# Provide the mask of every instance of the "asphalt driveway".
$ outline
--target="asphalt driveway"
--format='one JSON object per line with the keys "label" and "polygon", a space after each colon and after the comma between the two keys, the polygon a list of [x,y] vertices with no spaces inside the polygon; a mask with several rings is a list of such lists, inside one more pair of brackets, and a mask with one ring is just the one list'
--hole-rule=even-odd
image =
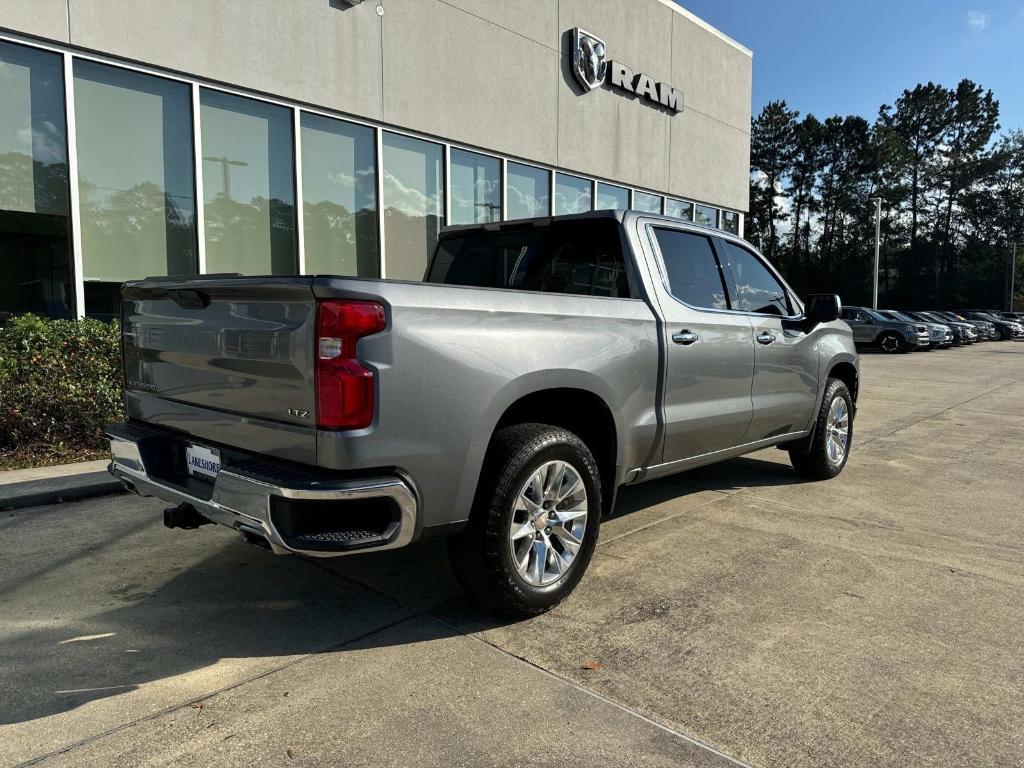
{"label": "asphalt driveway", "polygon": [[477,611],[453,585],[439,544],[325,562],[273,557],[221,528],[168,532],[159,521],[163,503],[124,495],[3,514],[0,531],[0,764],[85,765],[547,765],[964,766],[1024,764],[1024,343],[1005,343],[895,357],[866,353],[854,451],[845,473],[830,483],[799,483],[781,451],[772,450],[622,492],[618,513],[603,526],[598,554],[576,594],[560,608],[535,620],[509,624]]}

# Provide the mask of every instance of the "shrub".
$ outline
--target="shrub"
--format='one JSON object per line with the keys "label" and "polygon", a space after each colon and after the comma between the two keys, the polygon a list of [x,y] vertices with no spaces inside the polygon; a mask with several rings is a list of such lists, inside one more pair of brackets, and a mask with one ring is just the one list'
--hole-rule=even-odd
{"label": "shrub", "polygon": [[103,430],[106,425],[121,418],[121,389],[120,336],[118,322],[106,323],[95,320],[51,320],[32,315],[14,317],[0,328],[0,462],[9,466],[41,464],[77,459],[99,452],[104,448]]}

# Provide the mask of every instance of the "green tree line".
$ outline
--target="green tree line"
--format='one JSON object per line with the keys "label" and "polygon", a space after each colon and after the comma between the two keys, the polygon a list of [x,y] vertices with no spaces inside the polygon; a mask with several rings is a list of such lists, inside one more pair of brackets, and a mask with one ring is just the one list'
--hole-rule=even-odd
{"label": "green tree line", "polygon": [[880,305],[894,307],[1004,307],[1008,299],[1013,242],[1019,243],[1015,307],[1024,308],[1024,276],[1019,269],[1024,262],[1024,130],[1000,133],[999,104],[993,93],[968,79],[951,89],[930,82],[903,92],[893,104],[883,105],[873,122],[856,115],[829,117],[823,121],[810,114],[802,116],[783,101],[770,102],[752,121],[750,207],[745,235],[784,271],[801,293],[835,292],[850,304],[871,302],[876,198],[882,198],[880,278]]}

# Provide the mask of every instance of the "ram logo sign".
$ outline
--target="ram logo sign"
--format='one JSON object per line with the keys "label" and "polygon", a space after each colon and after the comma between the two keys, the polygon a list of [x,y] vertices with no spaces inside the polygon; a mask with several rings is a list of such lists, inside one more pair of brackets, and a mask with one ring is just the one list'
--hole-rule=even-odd
{"label": "ram logo sign", "polygon": [[683,108],[683,96],[681,91],[642,72],[637,73],[622,63],[606,59],[606,45],[603,40],[577,27],[572,30],[573,52],[573,72],[577,80],[587,92],[606,82],[612,87],[635,95],[674,112],[680,112]]}

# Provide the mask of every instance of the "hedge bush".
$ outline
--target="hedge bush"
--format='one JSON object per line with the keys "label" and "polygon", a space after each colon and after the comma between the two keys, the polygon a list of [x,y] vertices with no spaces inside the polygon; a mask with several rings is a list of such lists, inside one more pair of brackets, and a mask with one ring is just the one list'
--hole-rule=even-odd
{"label": "hedge bush", "polygon": [[120,336],[118,322],[106,323],[91,319],[77,320],[51,320],[32,315],[22,315],[11,319],[0,328],[0,468],[38,465],[89,458],[98,454],[106,447],[102,432],[106,425],[121,418],[121,395]]}

